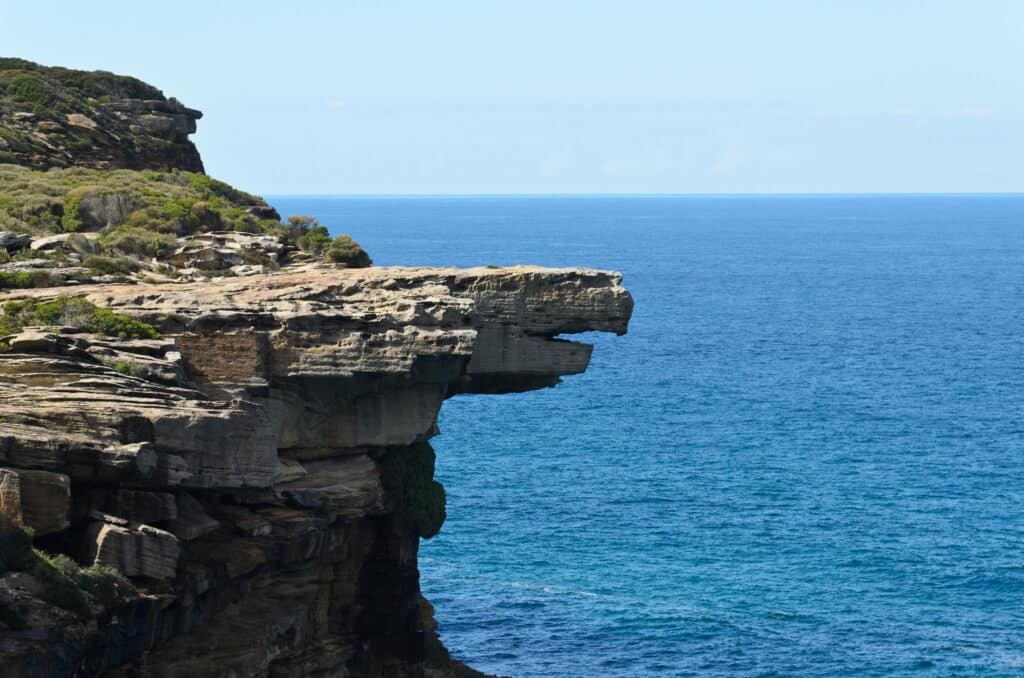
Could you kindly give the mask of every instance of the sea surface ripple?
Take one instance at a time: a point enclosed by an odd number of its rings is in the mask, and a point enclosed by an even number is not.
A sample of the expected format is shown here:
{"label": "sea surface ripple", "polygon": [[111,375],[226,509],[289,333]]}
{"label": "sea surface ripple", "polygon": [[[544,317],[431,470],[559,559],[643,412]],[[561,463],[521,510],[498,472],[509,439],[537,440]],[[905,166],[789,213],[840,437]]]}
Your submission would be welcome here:
{"label": "sea surface ripple", "polygon": [[422,587],[436,607],[443,639],[455,655],[481,670],[517,676],[1024,676],[1024,196],[795,196],[763,197],[275,198],[283,214],[308,213],[361,241],[378,264],[466,265],[531,263],[620,269],[637,305],[628,336],[583,336],[596,345],[591,369],[553,389],[511,396],[459,396],[445,403],[440,423],[437,475],[447,489],[449,518],[440,535],[421,548]]}

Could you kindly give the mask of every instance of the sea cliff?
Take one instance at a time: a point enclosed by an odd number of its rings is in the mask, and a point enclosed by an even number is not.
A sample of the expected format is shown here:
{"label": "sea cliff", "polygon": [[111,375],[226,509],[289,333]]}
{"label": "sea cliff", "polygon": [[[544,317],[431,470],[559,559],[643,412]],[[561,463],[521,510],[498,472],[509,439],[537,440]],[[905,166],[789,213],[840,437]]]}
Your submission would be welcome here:
{"label": "sea cliff", "polygon": [[[0,558],[0,676],[451,676],[476,674],[451,658],[438,638],[431,605],[419,594],[418,542],[439,532],[445,517],[444,490],[433,478],[438,413],[446,398],[462,393],[506,393],[548,387],[587,368],[591,347],[559,336],[588,331],[626,332],[633,302],[616,272],[528,267],[455,269],[365,267],[369,257],[334,256],[309,219],[280,224],[278,215],[260,199],[204,177],[198,158],[115,175],[93,165],[120,157],[116,152],[84,159],[72,178],[53,168],[77,162],[58,151],[8,156],[9,173],[70,194],[50,194],[63,211],[77,195],[76,216],[73,230],[55,208],[41,218],[8,183],[0,184],[0,203],[10,230],[0,234],[9,284],[0,296]],[[109,236],[127,229],[160,237],[161,248],[150,250]],[[7,96],[0,127],[20,132],[27,117],[16,115]],[[129,114],[135,98],[111,96],[102,105]],[[62,104],[74,108],[77,95],[55,85]],[[58,82],[45,68],[33,66],[28,72]],[[186,134],[194,129],[195,112],[181,125]]]}

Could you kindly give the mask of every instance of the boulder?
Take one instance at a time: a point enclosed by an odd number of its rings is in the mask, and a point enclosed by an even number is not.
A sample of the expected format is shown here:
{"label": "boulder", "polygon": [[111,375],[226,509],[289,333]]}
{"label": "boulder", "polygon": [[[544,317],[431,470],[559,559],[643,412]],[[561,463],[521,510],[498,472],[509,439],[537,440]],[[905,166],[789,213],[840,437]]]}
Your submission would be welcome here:
{"label": "boulder", "polygon": [[66,118],[68,123],[73,126],[93,130],[97,129],[97,123],[85,115],[80,113],[70,113]]}
{"label": "boulder", "polygon": [[10,253],[12,253],[31,246],[32,239],[30,235],[26,234],[17,234],[11,231],[0,231],[0,248],[6,249]]}
{"label": "boulder", "polygon": [[178,248],[169,258],[169,263],[180,269],[221,270],[232,268],[245,274],[265,271],[261,268],[235,269],[235,267],[271,264],[278,262],[285,247],[277,238],[258,234],[214,231],[178,238]]}
{"label": "boulder", "polygon": [[98,230],[110,226],[115,226],[123,223],[132,212],[140,208],[141,204],[128,193],[119,192],[111,193],[90,193],[81,197],[79,204],[79,217],[86,229],[91,230]]}
{"label": "boulder", "polygon": [[168,262],[178,268],[193,268],[205,271],[223,270],[242,264],[243,260],[237,251],[225,248],[219,248],[203,243],[181,247],[168,257]]}
{"label": "boulder", "polygon": [[42,251],[54,249],[63,246],[72,234],[68,233],[65,233],[56,235],[33,239],[30,246],[33,251]]}
{"label": "boulder", "polygon": [[4,524],[9,531],[10,526],[24,525],[32,528],[37,536],[58,532],[68,528],[71,504],[70,481],[67,475],[38,470],[0,468],[0,532]]}
{"label": "boulder", "polygon": [[87,544],[83,559],[98,565],[111,565],[128,577],[144,577],[156,579],[169,579],[175,576],[181,553],[181,543],[172,533],[154,527],[100,514],[93,514],[101,519],[92,523],[86,532]]}

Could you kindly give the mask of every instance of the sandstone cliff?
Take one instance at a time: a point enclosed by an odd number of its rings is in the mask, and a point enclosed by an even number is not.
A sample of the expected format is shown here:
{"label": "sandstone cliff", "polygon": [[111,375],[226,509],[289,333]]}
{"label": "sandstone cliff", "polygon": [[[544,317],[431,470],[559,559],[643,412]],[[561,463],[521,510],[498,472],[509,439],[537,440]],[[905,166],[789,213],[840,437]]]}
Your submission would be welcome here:
{"label": "sandstone cliff", "polygon": [[[262,225],[257,232],[182,233],[158,257],[134,259],[123,275],[50,276],[35,288],[0,291],[0,606],[0,677],[113,676],[451,676],[476,674],[450,658],[436,634],[432,608],[420,595],[416,560],[419,539],[436,535],[445,518],[444,489],[433,480],[434,456],[430,443],[444,399],[458,393],[502,393],[546,387],[587,368],[591,347],[559,336],[595,330],[625,334],[633,303],[618,274],[584,269],[500,268],[358,268],[321,262],[297,247],[276,216],[256,205],[259,222],[239,218],[240,229]],[[81,243],[64,235],[9,234],[14,266],[51,247],[60,266],[74,268]],[[87,228],[101,239],[128,224],[128,212]],[[153,196],[153,187],[136,196],[130,176],[119,188],[128,202]],[[190,274],[212,258],[215,273],[232,264],[230,275]],[[119,249],[101,250],[113,260]]]}

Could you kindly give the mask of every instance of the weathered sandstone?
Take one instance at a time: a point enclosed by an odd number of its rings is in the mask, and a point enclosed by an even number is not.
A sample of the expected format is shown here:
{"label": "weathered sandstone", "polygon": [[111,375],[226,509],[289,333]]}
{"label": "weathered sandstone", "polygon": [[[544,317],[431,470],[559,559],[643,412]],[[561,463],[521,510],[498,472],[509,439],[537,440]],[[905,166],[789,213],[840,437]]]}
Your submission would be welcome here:
{"label": "weathered sandstone", "polygon": [[[79,285],[73,291],[99,306],[151,323],[164,334],[159,340],[118,340],[77,331],[30,327],[3,339],[8,348],[0,354],[0,526],[32,525],[49,533],[46,543],[85,564],[111,565],[130,577],[141,595],[86,620],[49,608],[33,577],[16,573],[0,577],[0,604],[15,605],[34,621],[29,630],[0,629],[0,676],[359,676],[472,676],[472,671],[450,660],[436,636],[431,607],[420,597],[416,556],[419,539],[437,533],[445,516],[444,490],[433,479],[434,453],[430,446],[443,400],[457,393],[500,393],[546,387],[587,368],[591,347],[558,336],[591,330],[625,333],[633,304],[616,273],[531,267],[459,269],[399,268],[342,269],[309,263],[266,274],[203,282]],[[53,299],[67,288],[8,291],[0,299]]]}

